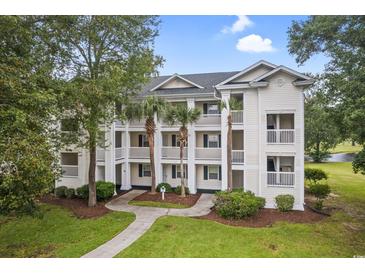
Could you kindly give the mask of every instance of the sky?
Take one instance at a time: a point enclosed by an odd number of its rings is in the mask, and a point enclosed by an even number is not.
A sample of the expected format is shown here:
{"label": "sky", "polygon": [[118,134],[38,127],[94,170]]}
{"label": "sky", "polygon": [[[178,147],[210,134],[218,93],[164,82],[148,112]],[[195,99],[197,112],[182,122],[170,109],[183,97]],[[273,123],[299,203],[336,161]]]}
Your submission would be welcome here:
{"label": "sky", "polygon": [[161,16],[160,32],[155,42],[155,48],[156,54],[162,55],[165,60],[163,67],[159,69],[160,75],[200,73],[208,72],[239,71],[252,64],[262,59],[278,65],[284,65],[301,72],[307,72],[316,73],[321,72],[329,59],[322,55],[315,55],[302,66],[298,66],[295,61],[295,57],[289,54],[287,48],[288,41],[287,32],[293,20],[305,20],[307,16]]}

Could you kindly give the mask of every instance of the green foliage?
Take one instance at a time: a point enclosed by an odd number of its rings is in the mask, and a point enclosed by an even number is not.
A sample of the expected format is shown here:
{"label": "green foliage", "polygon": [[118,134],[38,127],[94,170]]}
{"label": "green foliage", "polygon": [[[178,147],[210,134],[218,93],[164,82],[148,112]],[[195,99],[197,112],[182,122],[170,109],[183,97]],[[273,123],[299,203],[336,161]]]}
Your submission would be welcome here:
{"label": "green foliage", "polygon": [[281,212],[285,212],[289,211],[293,209],[294,203],[295,200],[293,195],[287,194],[285,195],[279,195],[275,197],[276,206]]}
{"label": "green foliage", "polygon": [[67,187],[65,186],[62,186],[55,188],[55,193],[56,197],[61,198],[62,198],[66,197],[66,193]]}
{"label": "green foliage", "polygon": [[[363,146],[365,142],[365,88],[364,84],[365,74],[365,45],[363,38],[365,35],[365,25],[364,16],[310,16],[307,20],[294,22],[288,32],[289,38],[289,52],[296,56],[297,63],[302,64],[316,54],[322,53],[329,57],[329,63],[325,66],[325,70],[323,76],[326,88],[325,95],[328,100],[328,106],[332,106],[332,110],[331,114],[334,120],[339,133],[343,140],[350,138]],[[322,128],[327,127],[327,122],[323,120]],[[317,119],[314,115],[312,119]]]}
{"label": "green foliage", "polygon": [[314,195],[317,199],[323,199],[327,198],[331,191],[330,186],[325,182],[318,182],[309,185],[309,192]]}
{"label": "green foliage", "polygon": [[112,197],[113,196],[115,191],[115,187],[114,183],[105,181],[97,181],[96,184],[96,192],[97,200],[101,201],[102,200],[106,200]]}
{"label": "green foliage", "polygon": [[89,190],[88,185],[84,185],[76,189],[76,196],[82,199],[88,199],[89,194]]}
{"label": "green foliage", "polygon": [[216,199],[214,203],[215,204],[215,208],[218,214],[224,218],[235,219],[240,219],[251,216],[255,215],[259,209],[265,207],[265,199],[261,197],[257,197],[251,192],[238,191],[236,192],[228,192],[223,191],[215,193]]}
{"label": "green foliage", "polygon": [[[176,187],[175,186],[174,192],[179,195],[181,194],[181,186],[180,185]],[[190,193],[189,188],[187,187],[185,187],[185,194],[189,195]]]}
{"label": "green foliage", "polygon": [[365,175],[365,145],[362,150],[357,154],[356,155],[352,164],[353,170],[356,173],[360,172],[361,174]]}
{"label": "green foliage", "polygon": [[327,179],[328,177],[326,172],[318,168],[305,168],[304,172],[305,176],[305,179],[311,182],[315,182],[314,183],[323,179]]}
{"label": "green foliage", "polygon": [[163,182],[159,184],[158,184],[156,188],[157,193],[158,192],[162,192],[160,190],[163,185],[165,188],[165,192],[172,192],[172,188],[170,184]]}
{"label": "green foliage", "polygon": [[56,164],[57,160],[55,153],[57,145],[57,136],[52,126],[58,114],[56,107],[58,87],[52,76],[53,60],[44,56],[51,50],[42,31],[42,26],[34,16],[0,16],[0,122],[0,211],[6,213],[14,212],[33,213],[36,207],[35,199],[47,192],[59,174]]}
{"label": "green foliage", "polygon": [[71,199],[75,197],[75,189],[71,188],[67,188],[65,191],[65,197],[69,199]]}
{"label": "green foliage", "polygon": [[329,157],[329,150],[335,147],[340,141],[338,128],[333,118],[333,110],[327,106],[328,103],[321,90],[317,90],[317,86],[312,89],[316,89],[315,95],[307,95],[305,102],[305,149],[309,156],[316,162],[321,162]]}
{"label": "green foliage", "polygon": [[[115,189],[115,185],[111,182],[101,181],[97,181],[96,184],[96,196],[98,201],[106,200],[112,197],[114,194]],[[89,187],[88,185],[84,185],[76,189],[76,196],[82,199],[88,199],[89,195]]]}

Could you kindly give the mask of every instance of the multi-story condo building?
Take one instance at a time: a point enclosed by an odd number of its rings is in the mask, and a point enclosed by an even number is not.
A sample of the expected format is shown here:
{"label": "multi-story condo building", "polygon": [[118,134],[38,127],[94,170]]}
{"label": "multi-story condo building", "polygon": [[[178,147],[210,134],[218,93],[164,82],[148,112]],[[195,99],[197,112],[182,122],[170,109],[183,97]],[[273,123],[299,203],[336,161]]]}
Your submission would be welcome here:
{"label": "multi-story condo building", "polygon": [[[157,95],[174,104],[185,104],[189,107],[201,109],[202,114],[199,120],[188,127],[188,145],[185,150],[185,160],[187,183],[191,193],[223,190],[227,189],[227,111],[219,109],[218,102],[233,97],[242,102],[243,109],[233,111],[233,187],[252,191],[257,195],[266,198],[266,207],[275,207],[274,197],[280,194],[292,194],[295,198],[295,209],[303,211],[304,195],[304,100],[303,89],[314,82],[312,78],[283,66],[278,66],[265,61],[260,61],[241,71],[164,76],[154,78],[144,88],[140,96]],[[122,122],[116,121],[109,127],[105,127],[107,148],[97,150],[97,162],[96,179],[115,182],[117,189],[127,190],[134,187],[138,188],[151,186],[148,144],[144,128],[144,121]],[[155,146],[156,182],[166,182],[176,187],[180,182],[179,178],[182,173],[179,164],[178,126],[171,126],[162,120],[156,120]],[[88,154],[85,150],[61,151],[61,163],[63,170],[63,177],[55,184],[76,188],[88,182]]]}

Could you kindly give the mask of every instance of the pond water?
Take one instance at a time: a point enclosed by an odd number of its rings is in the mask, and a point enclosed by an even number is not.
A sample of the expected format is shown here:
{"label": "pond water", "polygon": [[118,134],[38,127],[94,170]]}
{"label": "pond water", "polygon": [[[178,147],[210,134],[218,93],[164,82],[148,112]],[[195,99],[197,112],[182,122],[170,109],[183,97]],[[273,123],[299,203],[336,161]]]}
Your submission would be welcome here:
{"label": "pond water", "polygon": [[[354,153],[338,153],[336,154],[330,154],[330,157],[324,162],[352,162],[356,154]],[[312,161],[310,157],[306,155],[305,156],[305,161]]]}

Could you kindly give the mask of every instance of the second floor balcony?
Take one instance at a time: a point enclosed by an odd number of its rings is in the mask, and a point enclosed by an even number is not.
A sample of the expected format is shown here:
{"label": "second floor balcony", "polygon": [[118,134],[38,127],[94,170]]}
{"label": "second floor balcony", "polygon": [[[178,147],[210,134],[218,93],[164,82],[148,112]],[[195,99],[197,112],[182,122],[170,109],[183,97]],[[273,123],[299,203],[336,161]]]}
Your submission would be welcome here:
{"label": "second floor balcony", "polygon": [[198,160],[221,160],[221,148],[201,148],[201,147],[195,149],[195,158]]}
{"label": "second floor balcony", "polygon": [[202,114],[199,119],[196,123],[197,126],[219,126],[221,123],[221,114]]}
{"label": "second floor balcony", "polygon": [[[180,159],[180,147],[162,147],[161,150],[161,158],[164,159]],[[188,155],[188,152],[186,147],[185,146],[183,153],[183,159],[187,159]]]}
{"label": "second floor balcony", "polygon": [[149,147],[130,147],[129,150],[129,158],[136,159],[149,159]]}

